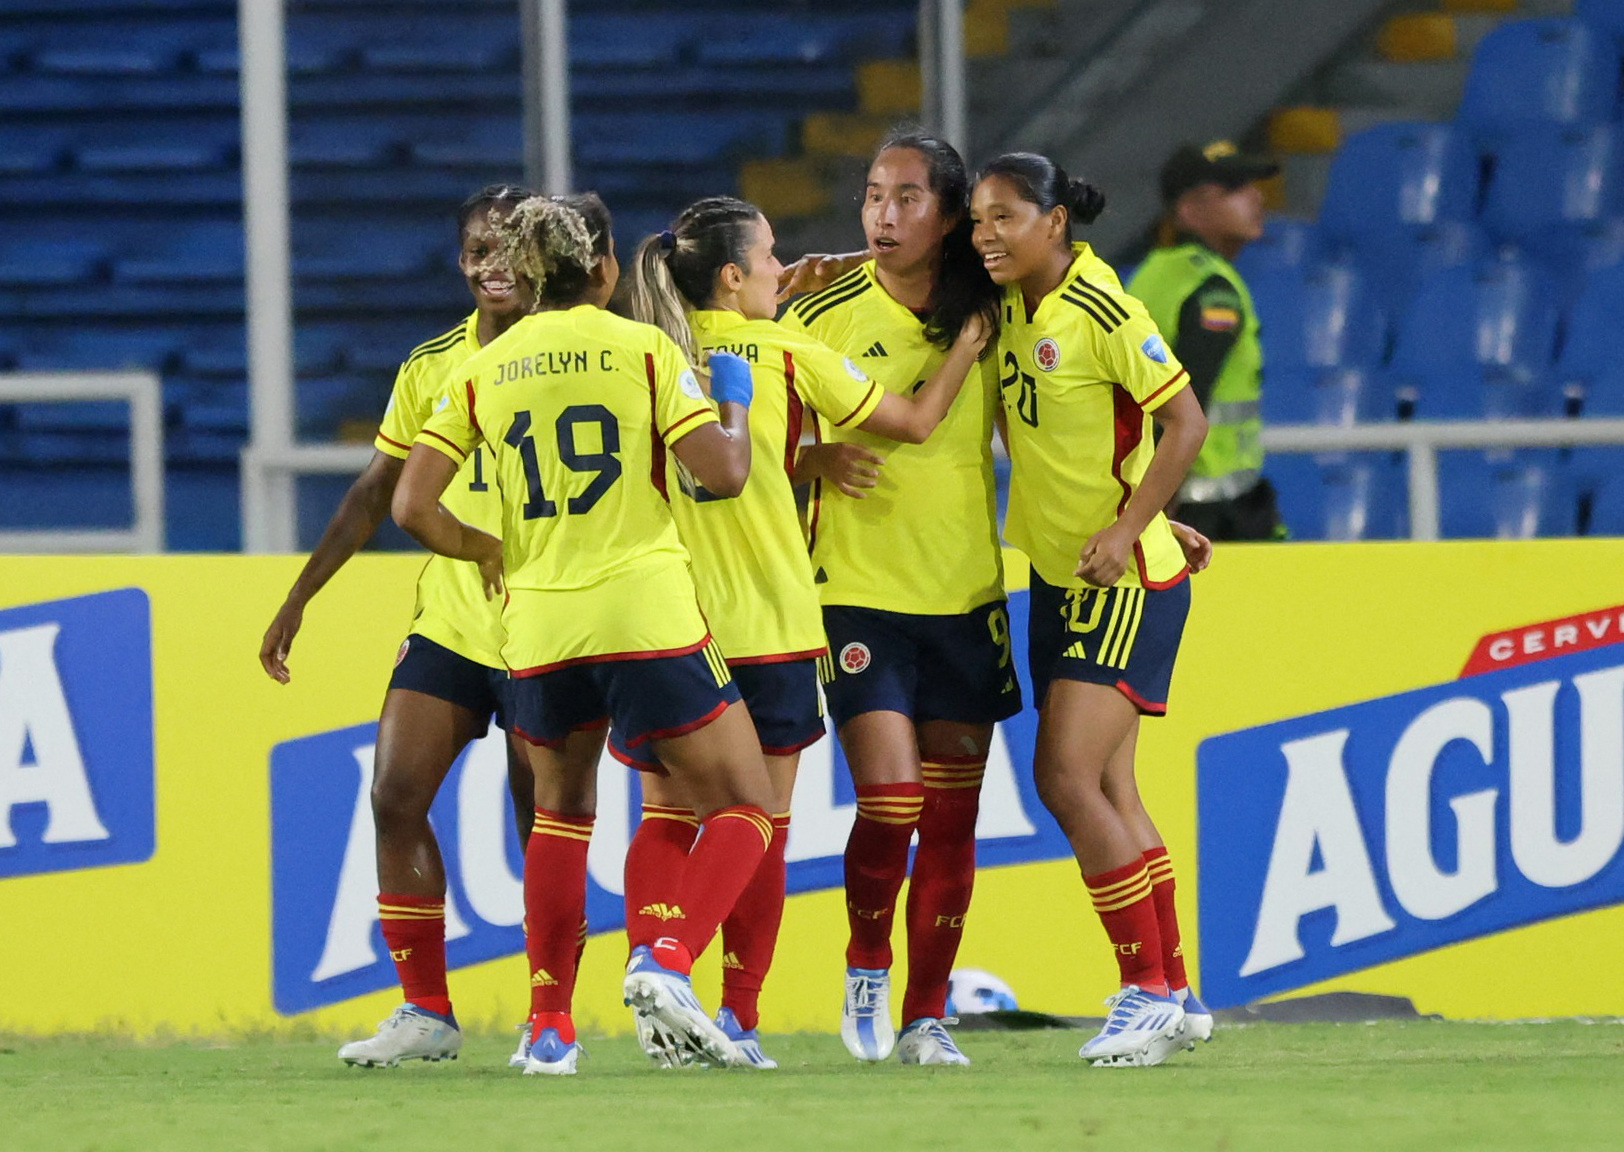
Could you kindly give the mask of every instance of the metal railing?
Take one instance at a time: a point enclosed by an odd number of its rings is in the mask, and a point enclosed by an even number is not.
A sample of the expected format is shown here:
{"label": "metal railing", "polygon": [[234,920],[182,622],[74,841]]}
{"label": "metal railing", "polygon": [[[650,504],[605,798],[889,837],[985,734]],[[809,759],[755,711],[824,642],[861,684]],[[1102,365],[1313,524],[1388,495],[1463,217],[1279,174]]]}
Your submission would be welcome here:
{"label": "metal railing", "polygon": [[0,552],[20,553],[105,552],[158,553],[164,549],[164,437],[160,378],[151,372],[66,372],[16,373],[0,375],[0,403],[74,403],[124,400],[129,404],[133,522],[131,528],[98,528],[0,531]]}
{"label": "metal railing", "polygon": [[1512,421],[1421,421],[1370,423],[1349,426],[1283,425],[1264,426],[1261,443],[1267,453],[1330,454],[1347,452],[1400,451],[1407,452],[1410,538],[1417,541],[1439,539],[1437,452],[1443,450],[1505,448],[1545,448],[1624,444],[1624,419],[1555,419]]}

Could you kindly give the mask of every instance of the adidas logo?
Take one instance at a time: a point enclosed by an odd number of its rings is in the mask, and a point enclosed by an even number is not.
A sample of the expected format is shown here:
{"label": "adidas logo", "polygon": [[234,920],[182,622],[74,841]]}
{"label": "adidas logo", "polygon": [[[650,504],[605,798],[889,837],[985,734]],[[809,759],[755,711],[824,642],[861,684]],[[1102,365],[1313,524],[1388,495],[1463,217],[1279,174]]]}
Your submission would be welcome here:
{"label": "adidas logo", "polygon": [[866,357],[888,357],[888,354],[881,342],[877,341],[862,354]]}
{"label": "adidas logo", "polygon": [[683,910],[678,906],[658,902],[647,905],[640,909],[638,915],[655,917],[663,922],[674,919],[685,918]]}
{"label": "adidas logo", "polygon": [[1074,642],[1074,643],[1066,649],[1065,656],[1069,658],[1081,660],[1088,660],[1082,641]]}
{"label": "adidas logo", "polygon": [[735,952],[729,951],[724,954],[721,963],[722,967],[728,969],[743,970],[743,966]]}
{"label": "adidas logo", "polygon": [[531,987],[546,986],[556,986],[559,982],[554,978],[544,969],[538,969],[532,974],[531,981]]}

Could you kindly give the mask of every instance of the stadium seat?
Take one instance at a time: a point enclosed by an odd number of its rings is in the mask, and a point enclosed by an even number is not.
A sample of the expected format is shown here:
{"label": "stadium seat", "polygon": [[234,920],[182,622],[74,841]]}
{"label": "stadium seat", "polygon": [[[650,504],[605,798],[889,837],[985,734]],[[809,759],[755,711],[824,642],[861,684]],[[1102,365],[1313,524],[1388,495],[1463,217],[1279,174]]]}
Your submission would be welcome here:
{"label": "stadium seat", "polygon": [[172,366],[182,343],[181,335],[173,331],[148,329],[126,330],[90,325],[67,332],[53,332],[26,337],[19,348],[17,358],[18,368],[28,371],[144,369],[162,372]]}
{"label": "stadium seat", "polygon": [[1255,276],[1303,266],[1318,255],[1317,227],[1313,222],[1286,217],[1272,217],[1266,221],[1263,237],[1246,246],[1234,260],[1235,267],[1250,284]]}
{"label": "stadium seat", "polygon": [[328,217],[298,217],[292,226],[293,267],[295,276],[302,280],[403,278],[429,271],[433,266],[430,253],[436,249],[449,251],[455,246],[451,228],[406,221]]}
{"label": "stadium seat", "polygon": [[1312,456],[1296,453],[1270,453],[1265,457],[1264,473],[1276,490],[1279,514],[1292,539],[1310,541],[1325,539],[1326,499],[1324,480],[1319,467]]}
{"label": "stadium seat", "polygon": [[1278,370],[1266,363],[1261,401],[1264,424],[1310,424],[1345,427],[1358,423],[1393,420],[1397,412],[1391,385],[1384,372],[1375,369],[1306,367]]}
{"label": "stadium seat", "polygon": [[374,116],[348,116],[340,118],[316,120],[296,112],[289,123],[288,132],[289,159],[295,167],[379,168],[404,161],[408,155],[402,142],[401,127],[394,119]]}
{"label": "stadium seat", "polygon": [[1406,249],[1421,241],[1441,223],[1471,221],[1478,207],[1480,168],[1467,140],[1449,124],[1397,123],[1377,126],[1348,138],[1334,159],[1319,219],[1319,233],[1328,244],[1350,248],[1382,259],[1394,251]]}
{"label": "stadium seat", "polygon": [[1578,499],[1573,480],[1559,453],[1548,449],[1492,452],[1456,451],[1438,453],[1440,535],[1445,538],[1528,539],[1537,537],[1574,535],[1578,526]]}
{"label": "stadium seat", "polygon": [[484,170],[507,167],[523,162],[524,150],[522,126],[517,116],[483,117],[462,125],[446,127],[413,140],[410,145],[411,158],[416,164]]}
{"label": "stadium seat", "polygon": [[1247,282],[1262,325],[1267,369],[1283,369],[1373,366],[1383,360],[1386,349],[1386,327],[1358,270],[1349,264],[1316,264],[1261,274]]}
{"label": "stadium seat", "polygon": [[1588,535],[1596,536],[1624,536],[1624,469],[1610,475],[1591,495]]}
{"label": "stadium seat", "polygon": [[572,125],[577,161],[584,164],[615,164],[645,168],[667,164],[713,164],[746,155],[761,157],[782,155],[787,147],[789,130],[786,117],[772,112],[729,112],[697,114],[685,120],[682,132],[672,132],[669,118],[659,114],[587,114],[577,117]]}
{"label": "stadium seat", "polygon": [[200,283],[242,280],[244,268],[244,240],[241,222],[236,219],[193,222],[168,228],[153,236],[135,252],[113,262],[114,281],[131,284]]}
{"label": "stadium seat", "polygon": [[1443,269],[1426,277],[1399,327],[1391,362],[1400,387],[1411,392],[1417,418],[1560,415],[1560,392],[1550,383],[1550,366],[1555,344],[1557,316],[1551,282],[1537,267],[1520,261],[1493,261],[1469,267]]}
{"label": "stadium seat", "polygon": [[109,256],[106,246],[94,239],[54,236],[47,238],[14,240],[0,244],[0,288],[58,285],[88,284],[102,278]]}
{"label": "stadium seat", "polygon": [[86,128],[73,154],[74,164],[83,171],[104,174],[151,172],[202,171],[234,166],[239,133],[239,125],[231,120],[171,121],[144,125],[138,132],[131,133],[128,125],[107,122]]}
{"label": "stadium seat", "polygon": [[1324,501],[1323,539],[1335,541],[1348,541],[1407,538],[1409,534],[1404,455],[1390,453],[1349,453],[1315,458],[1320,470]]}
{"label": "stadium seat", "polygon": [[1624,3],[1619,0],[1577,0],[1573,8],[1573,17],[1618,42],[1624,43]]}
{"label": "stadium seat", "polygon": [[1600,232],[1608,219],[1624,208],[1624,166],[1618,130],[1612,125],[1558,125],[1539,124],[1522,127],[1499,147],[1481,219],[1495,239],[1515,244],[1555,269],[1577,269],[1583,265],[1587,239]]}
{"label": "stadium seat", "polygon": [[54,126],[14,126],[0,126],[0,176],[15,175],[42,175],[54,172],[65,166],[70,152],[72,135],[68,129]]}
{"label": "stadium seat", "polygon": [[652,12],[633,15],[607,15],[589,14],[571,18],[568,27],[571,69],[593,70],[659,68],[676,64],[694,33],[692,22],[683,17],[666,13]]}
{"label": "stadium seat", "polygon": [[1542,122],[1578,125],[1600,124],[1615,117],[1619,88],[1619,46],[1579,20],[1544,19],[1508,22],[1494,29],[1480,42],[1474,55],[1456,121],[1481,145],[1492,147],[1525,125]]}

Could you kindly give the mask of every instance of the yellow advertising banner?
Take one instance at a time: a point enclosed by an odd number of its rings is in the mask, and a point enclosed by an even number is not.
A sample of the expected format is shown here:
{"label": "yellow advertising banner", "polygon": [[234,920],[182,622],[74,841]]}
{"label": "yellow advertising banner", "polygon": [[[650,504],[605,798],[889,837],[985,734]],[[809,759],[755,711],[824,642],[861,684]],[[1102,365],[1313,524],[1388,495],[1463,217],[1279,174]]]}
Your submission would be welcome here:
{"label": "yellow advertising banner", "polygon": [[[1421,1010],[1453,1017],[1501,1018],[1624,1013],[1624,991],[1596,974],[1624,941],[1624,539],[1563,542],[1226,546],[1198,578],[1166,719],[1146,719],[1139,746],[1140,787],[1173,855],[1188,958],[1215,1006],[1336,989],[1410,996]],[[141,1034],[306,1029],[363,1033],[399,1000],[377,926],[369,787],[376,715],[409,615],[420,558],[368,555],[353,560],[307,610],[286,687],[270,681],[256,661],[261,635],[300,565],[299,557],[0,558],[0,1029],[33,1034],[117,1028]],[[1030,783],[1035,714],[1003,724],[983,790],[977,890],[958,963],[997,974],[1029,1010],[1088,1015],[1115,986],[1115,967],[1065,844]],[[472,746],[450,775],[432,814],[447,866],[450,990],[464,1024],[519,1025],[527,1011],[520,876],[499,733]],[[790,900],[762,1007],[765,1031],[836,1031],[846,937],[840,863],[855,798],[834,739],[804,754],[788,851]],[[618,987],[625,956],[620,866],[639,803],[635,778],[606,760],[590,864],[589,942],[577,993],[577,1023],[589,1030],[629,1030]],[[714,947],[696,970],[696,990],[712,1004],[720,987]],[[1010,607],[1018,654],[1024,651],[1025,593],[1016,587]]]}

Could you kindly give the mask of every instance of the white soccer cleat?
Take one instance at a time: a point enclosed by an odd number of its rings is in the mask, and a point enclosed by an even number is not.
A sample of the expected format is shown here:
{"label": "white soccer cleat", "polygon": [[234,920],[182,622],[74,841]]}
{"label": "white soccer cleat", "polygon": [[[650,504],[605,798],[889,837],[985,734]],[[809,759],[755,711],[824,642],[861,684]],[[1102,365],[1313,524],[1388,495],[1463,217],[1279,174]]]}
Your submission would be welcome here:
{"label": "white soccer cleat", "polygon": [[516,1051],[509,1057],[508,1062],[509,1067],[522,1069],[526,1067],[531,1045],[531,1025],[528,1019],[521,1029],[521,1037]]}
{"label": "white soccer cleat", "polygon": [[849,1053],[859,1061],[876,1062],[886,1060],[895,1048],[896,1038],[889,1010],[889,973],[885,969],[849,968],[846,972],[845,991],[841,1024],[841,1037]]}
{"label": "white soccer cleat", "polygon": [[907,1065],[969,1066],[971,1062],[957,1047],[954,1041],[943,1025],[943,1020],[932,1018],[922,1018],[907,1025],[896,1039],[896,1051],[901,1063]]}
{"label": "white soccer cleat", "polygon": [[529,1048],[524,1067],[524,1075],[576,1075],[577,1063],[581,1050],[577,1042],[563,1043],[557,1029],[545,1027]]}
{"label": "white soccer cleat", "polygon": [[1181,1037],[1187,1050],[1194,1050],[1196,1042],[1210,1042],[1213,1033],[1214,1021],[1212,1013],[1194,993],[1191,988],[1187,987],[1173,992],[1173,997],[1179,1001],[1185,1012]]}
{"label": "white soccer cleat", "polygon": [[757,1029],[742,1029],[733,1011],[725,1006],[719,1009],[715,1023],[734,1045],[741,1059],[740,1063],[744,1066],[760,1070],[778,1069],[778,1064],[764,1054],[761,1048]]}
{"label": "white soccer cleat", "polygon": [[[689,977],[659,965],[648,946],[639,946],[631,955],[623,985],[624,1002],[640,1016],[652,1017],[656,1024],[664,1026],[699,1063],[714,1067],[726,1067],[742,1062],[734,1045],[706,1014],[693,991]],[[645,1048],[652,1060],[658,1058]]]}
{"label": "white soccer cleat", "polygon": [[677,1036],[651,1016],[635,1014],[634,1021],[639,1047],[658,1068],[667,1069],[685,1066],[694,1061],[694,1055]]}
{"label": "white soccer cleat", "polygon": [[338,1057],[347,1064],[366,1067],[394,1067],[403,1061],[419,1059],[432,1062],[456,1058],[462,1043],[462,1036],[453,1018],[441,1017],[410,1004],[403,1004],[379,1025],[376,1036],[346,1044],[338,1050]]}
{"label": "white soccer cleat", "polygon": [[1174,998],[1152,995],[1130,984],[1106,1000],[1110,1011],[1102,1030],[1079,1050],[1079,1055],[1097,1067],[1136,1066],[1152,1066],[1162,1063],[1181,1046],[1184,1010]]}

